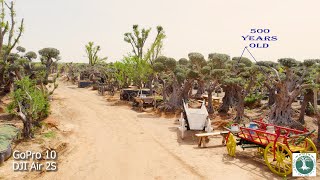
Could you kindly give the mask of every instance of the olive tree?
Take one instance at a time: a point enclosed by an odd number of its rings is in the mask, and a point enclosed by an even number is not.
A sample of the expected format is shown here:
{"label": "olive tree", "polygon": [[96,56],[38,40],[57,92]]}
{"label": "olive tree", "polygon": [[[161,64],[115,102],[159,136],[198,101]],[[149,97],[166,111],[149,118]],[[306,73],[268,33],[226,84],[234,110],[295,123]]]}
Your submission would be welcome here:
{"label": "olive tree", "polygon": [[[164,104],[163,108],[167,111],[173,111],[179,109],[180,109],[182,103],[183,95],[187,94],[188,90],[191,86],[191,83],[186,81],[186,72],[184,67],[179,65],[175,59],[174,58],[170,58],[163,56],[159,56],[155,61],[154,68],[158,73],[159,71],[160,81],[162,82],[163,86],[163,90]],[[187,86],[182,86],[185,85]]]}
{"label": "olive tree", "polygon": [[197,98],[201,98],[201,97],[205,91],[205,82],[204,78],[207,77],[201,73],[203,66],[204,68],[207,64],[207,63],[203,55],[199,53],[195,52],[191,53],[188,54],[188,55],[190,62],[190,71],[191,71],[195,74],[197,74],[197,78],[196,78],[198,85],[197,92],[195,96]]}
{"label": "olive tree", "polygon": [[60,51],[54,48],[44,48],[40,50],[38,52],[41,57],[40,58],[41,62],[45,67],[45,74],[43,82],[45,85],[48,84],[48,79],[50,72],[51,74],[51,69],[55,62],[56,63],[60,59],[59,54],[60,56]]}
{"label": "olive tree", "polygon": [[160,81],[162,82],[163,86],[164,106],[163,108],[168,111],[173,111],[181,108],[183,98],[184,100],[188,100],[190,90],[192,89],[192,85],[195,80],[203,80],[202,77],[201,71],[204,66],[206,62],[203,56],[199,53],[188,53],[189,60],[182,58],[177,62],[174,58],[170,58],[163,56],[159,56],[155,61],[154,68],[159,74]]}
{"label": "olive tree", "polygon": [[235,107],[236,111],[236,115],[235,120],[236,122],[240,122],[244,116],[244,105],[245,99],[250,93],[252,89],[255,85],[257,81],[257,75],[259,72],[259,68],[250,61],[250,59],[243,57],[234,57],[226,66],[222,80],[222,87],[225,93],[222,104],[220,107],[219,112],[228,112],[229,107]]}
{"label": "olive tree", "polygon": [[205,90],[207,91],[208,95],[208,111],[209,113],[213,113],[212,99],[212,95],[218,86],[220,86],[223,79],[222,78],[227,67],[227,62],[230,61],[230,56],[225,54],[215,53],[210,53],[208,57],[208,61],[207,65],[202,68],[201,73],[204,77],[205,85]]}
{"label": "olive tree", "polygon": [[310,87],[310,84],[305,83],[305,78],[308,73],[307,72],[308,67],[312,66],[314,63],[304,63],[302,64],[296,60],[291,58],[283,58],[278,60],[280,65],[277,69],[275,68],[271,68],[274,73],[274,78],[268,78],[273,86],[275,86],[276,92],[275,98],[275,102],[271,109],[269,116],[269,122],[274,124],[288,126],[303,129],[302,124],[298,123],[292,119],[292,104],[296,98],[301,93],[303,89]]}

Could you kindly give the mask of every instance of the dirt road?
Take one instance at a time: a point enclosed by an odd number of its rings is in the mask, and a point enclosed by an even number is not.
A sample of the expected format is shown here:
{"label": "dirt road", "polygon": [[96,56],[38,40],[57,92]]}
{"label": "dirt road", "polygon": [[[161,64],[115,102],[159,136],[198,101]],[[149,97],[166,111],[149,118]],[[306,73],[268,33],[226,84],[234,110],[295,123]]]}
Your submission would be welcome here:
{"label": "dirt road", "polygon": [[59,128],[63,131],[71,133],[63,141],[68,143],[68,152],[58,157],[62,161],[58,166],[58,171],[46,173],[40,177],[43,179],[106,179],[111,180],[115,179],[119,180],[134,179],[209,179],[279,179],[279,177],[273,175],[264,163],[262,159],[257,156],[251,151],[244,151],[237,149],[238,153],[236,158],[231,158],[226,155],[225,147],[221,145],[221,138],[212,138],[209,144],[211,147],[204,149],[199,149],[196,144],[196,140],[190,133],[185,141],[181,141],[178,137],[176,119],[165,119],[146,113],[138,113],[127,107],[121,106],[113,106],[102,97],[97,95],[97,92],[86,89],[79,89],[74,86],[61,84],[57,89],[52,108],[52,117],[59,119],[60,123]]}

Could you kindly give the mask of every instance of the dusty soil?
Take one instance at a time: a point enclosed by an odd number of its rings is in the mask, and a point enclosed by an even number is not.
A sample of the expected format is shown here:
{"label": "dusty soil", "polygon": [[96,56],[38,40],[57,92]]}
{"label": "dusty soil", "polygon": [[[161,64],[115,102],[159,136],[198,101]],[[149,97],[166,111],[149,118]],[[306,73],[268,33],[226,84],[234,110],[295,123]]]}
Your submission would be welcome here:
{"label": "dusty soil", "polygon": [[[241,147],[237,147],[236,157],[232,158],[227,155],[226,147],[221,145],[221,137],[211,138],[207,148],[198,148],[194,132],[188,132],[186,139],[182,141],[177,130],[178,123],[176,118],[164,118],[148,113],[139,113],[124,105],[118,105],[102,96],[98,96],[96,91],[85,89],[80,89],[73,85],[61,84],[53,97],[51,123],[57,125],[59,131],[55,141],[66,144],[66,149],[59,154],[58,161],[58,172],[40,173],[32,172],[27,174],[13,172],[11,168],[13,159],[9,160],[0,170],[0,179],[32,179],[36,178],[43,179],[136,179],[205,179],[282,179],[271,173],[261,157],[257,154],[255,149],[242,151]],[[318,177],[320,171],[318,167]]]}

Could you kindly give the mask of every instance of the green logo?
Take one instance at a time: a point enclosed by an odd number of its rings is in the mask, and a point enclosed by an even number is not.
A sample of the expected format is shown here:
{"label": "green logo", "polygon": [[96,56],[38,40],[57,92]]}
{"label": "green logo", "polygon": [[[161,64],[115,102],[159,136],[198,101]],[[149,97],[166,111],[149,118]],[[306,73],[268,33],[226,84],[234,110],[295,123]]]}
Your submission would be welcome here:
{"label": "green logo", "polygon": [[293,176],[315,176],[316,172],[316,154],[314,153],[294,153],[293,156],[293,167],[292,165],[293,171]]}

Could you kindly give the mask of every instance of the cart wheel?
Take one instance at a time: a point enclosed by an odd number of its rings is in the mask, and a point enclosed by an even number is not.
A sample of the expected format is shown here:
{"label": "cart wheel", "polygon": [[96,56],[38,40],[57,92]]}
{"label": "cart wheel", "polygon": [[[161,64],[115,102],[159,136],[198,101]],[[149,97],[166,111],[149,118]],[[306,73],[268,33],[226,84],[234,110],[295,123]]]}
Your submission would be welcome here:
{"label": "cart wheel", "polygon": [[228,137],[227,138],[227,143],[226,143],[228,154],[233,157],[235,156],[236,144],[235,138],[234,137],[232,133],[229,133]]}
{"label": "cart wheel", "polygon": [[300,147],[301,148],[300,153],[316,153],[317,155],[317,149],[315,145],[311,139],[307,138],[305,140],[299,143],[296,147]]}
{"label": "cart wheel", "polygon": [[292,170],[292,153],[287,146],[281,143],[277,142],[275,148],[273,142],[270,142],[265,149],[264,154],[264,158],[267,165],[272,172],[278,175],[285,177],[290,174],[291,174]]}

